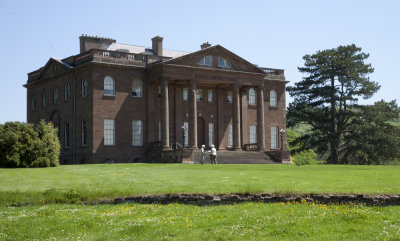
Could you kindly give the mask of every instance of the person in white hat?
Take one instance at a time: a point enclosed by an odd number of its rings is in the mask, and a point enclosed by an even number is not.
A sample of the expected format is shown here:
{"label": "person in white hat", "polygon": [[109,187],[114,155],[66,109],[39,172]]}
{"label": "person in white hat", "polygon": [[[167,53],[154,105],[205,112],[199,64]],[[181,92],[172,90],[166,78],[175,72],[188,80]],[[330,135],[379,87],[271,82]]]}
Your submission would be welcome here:
{"label": "person in white hat", "polygon": [[211,155],[210,153],[211,160],[211,164],[217,164],[217,152],[215,147],[213,146],[215,145],[211,145]]}
{"label": "person in white hat", "polygon": [[201,160],[200,161],[201,165],[203,165],[205,161],[205,157],[206,153],[205,149],[205,145],[202,145],[200,150],[201,152]]}

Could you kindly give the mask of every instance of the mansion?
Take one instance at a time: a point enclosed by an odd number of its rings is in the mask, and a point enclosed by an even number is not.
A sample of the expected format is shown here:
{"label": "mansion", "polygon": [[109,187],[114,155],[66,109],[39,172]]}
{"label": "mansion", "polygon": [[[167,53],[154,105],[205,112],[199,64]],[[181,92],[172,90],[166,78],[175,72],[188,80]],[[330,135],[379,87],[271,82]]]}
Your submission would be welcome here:
{"label": "mansion", "polygon": [[25,86],[27,90],[27,122],[38,123],[42,119],[50,121],[57,127],[61,146],[60,164],[123,162],[190,162],[194,152],[203,144],[207,146],[214,144],[219,151],[242,153],[251,151],[270,154],[280,161],[288,160],[284,131],[286,127],[285,85],[289,82],[285,80],[284,70],[258,67],[221,46],[204,43],[198,51],[190,52],[163,49],[163,37],[153,37],[151,47],[122,44],[116,43],[115,39],[80,35],[80,53],[63,59],[50,58],[43,67],[28,74],[28,80]]}

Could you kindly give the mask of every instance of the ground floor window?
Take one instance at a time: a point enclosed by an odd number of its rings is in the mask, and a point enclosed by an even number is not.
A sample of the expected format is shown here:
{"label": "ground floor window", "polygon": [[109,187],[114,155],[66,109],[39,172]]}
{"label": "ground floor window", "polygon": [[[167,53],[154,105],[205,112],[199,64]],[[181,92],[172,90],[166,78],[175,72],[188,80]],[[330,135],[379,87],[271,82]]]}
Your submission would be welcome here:
{"label": "ground floor window", "polygon": [[187,147],[189,146],[189,135],[188,130],[189,126],[188,122],[184,122],[183,126],[184,132],[184,146]]}
{"label": "ground floor window", "polygon": [[115,145],[115,121],[112,119],[104,119],[104,145]]}
{"label": "ground floor window", "polygon": [[82,144],[80,145],[85,146],[87,145],[87,139],[86,141],[87,132],[86,121],[82,120],[81,125],[81,139],[82,137],[81,142]]}
{"label": "ground floor window", "polygon": [[161,143],[161,121],[159,121],[158,126],[158,139]]}
{"label": "ground floor window", "polygon": [[276,126],[271,126],[271,149],[278,149],[278,127]]}
{"label": "ground floor window", "polygon": [[228,127],[228,147],[232,147],[233,145],[233,131],[232,124],[229,124]]}
{"label": "ground floor window", "polygon": [[132,123],[132,128],[133,132],[132,135],[133,137],[132,142],[133,146],[142,146],[143,144],[143,125],[141,120],[134,120]]}
{"label": "ground floor window", "polygon": [[69,124],[70,123],[66,122],[64,124],[64,147],[67,148],[69,147]]}
{"label": "ground floor window", "polygon": [[214,125],[213,123],[209,123],[209,124],[208,128],[209,126],[208,132],[209,130],[209,146],[213,145],[214,135]]}
{"label": "ground floor window", "polygon": [[250,125],[250,129],[249,142],[251,144],[257,143],[256,134],[256,126],[254,125]]}

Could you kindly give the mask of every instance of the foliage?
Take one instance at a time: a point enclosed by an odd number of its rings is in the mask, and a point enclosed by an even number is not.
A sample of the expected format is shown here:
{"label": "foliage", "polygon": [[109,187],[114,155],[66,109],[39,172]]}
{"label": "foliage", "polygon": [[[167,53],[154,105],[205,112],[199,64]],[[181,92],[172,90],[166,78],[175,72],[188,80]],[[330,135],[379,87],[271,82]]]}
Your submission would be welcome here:
{"label": "foliage", "polygon": [[51,123],[46,123],[42,120],[39,125],[35,126],[29,123],[13,122],[8,122],[0,126],[0,167],[13,168],[36,167],[42,167],[57,166],[59,161],[58,158],[60,154],[60,146],[56,131]]}
{"label": "foliage", "polygon": [[0,208],[0,240],[7,240],[373,240],[397,240],[400,235],[399,229],[400,219],[400,206],[374,207],[358,205],[329,205],[310,203],[279,203],[271,204],[249,203],[233,205],[199,206],[194,205],[174,204],[163,205],[159,204],[84,205],[54,205]]}
{"label": "foliage", "polygon": [[79,202],[96,203],[100,200],[124,196],[154,194],[179,193],[333,193],[355,193],[396,194],[400,193],[400,166],[309,165],[302,166],[290,165],[259,165],[255,164],[215,165],[149,164],[132,164],[92,165],[63,165],[57,168],[11,169],[0,169],[0,206],[14,205],[18,206],[27,205],[53,203],[74,203]]}
{"label": "foliage", "polygon": [[286,131],[287,136],[288,148],[289,150],[293,150],[291,157],[291,162],[297,165],[302,165],[317,164],[317,155],[312,149],[308,149],[300,151],[301,152],[296,152],[296,146],[292,145],[296,139],[300,137],[300,136],[297,132],[293,130],[288,128]]}
{"label": "foliage", "polygon": [[[295,139],[299,150],[313,148],[321,157],[328,153],[327,159],[328,163],[334,164],[341,163],[348,163],[350,158],[355,158],[353,163],[370,163],[375,156],[370,155],[371,153],[366,154],[362,149],[368,149],[368,146],[360,146],[364,143],[359,141],[354,145],[348,138],[356,136],[347,134],[354,130],[354,121],[358,118],[360,113],[365,111],[362,106],[358,105],[359,98],[367,99],[373,95],[380,87],[377,83],[369,80],[368,75],[374,71],[371,65],[364,62],[370,55],[361,52],[361,48],[357,47],[354,45],[343,46],[318,52],[312,55],[305,55],[303,58],[305,61],[304,67],[300,67],[299,71],[307,75],[301,81],[297,83],[292,87],[288,87],[289,94],[295,98],[288,108],[288,126],[294,126],[299,123],[306,124],[311,126],[310,132]],[[377,132],[381,133],[386,131],[383,125],[379,125]],[[362,133],[361,125],[356,133]],[[363,125],[371,125],[371,123],[364,122]],[[365,128],[374,128],[370,126]],[[356,152],[361,153],[356,155]]]}

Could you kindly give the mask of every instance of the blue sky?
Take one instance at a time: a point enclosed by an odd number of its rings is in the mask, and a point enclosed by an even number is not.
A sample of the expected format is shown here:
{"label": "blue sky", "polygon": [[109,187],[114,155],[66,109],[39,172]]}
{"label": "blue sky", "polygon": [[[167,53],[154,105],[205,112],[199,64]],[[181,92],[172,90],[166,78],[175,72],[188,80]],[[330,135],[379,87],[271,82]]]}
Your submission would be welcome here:
{"label": "blue sky", "polygon": [[285,74],[290,86],[303,78],[296,68],[303,65],[302,56],[321,50],[354,43],[370,55],[369,61],[376,70],[369,77],[381,85],[380,91],[371,99],[364,103],[370,103],[382,99],[386,100],[399,99],[400,43],[400,1],[393,0],[367,1],[350,0],[344,1],[234,1],[207,1],[169,1],[163,0],[141,1],[57,1],[35,1],[1,0],[0,5],[0,44],[2,48],[0,61],[2,94],[0,96],[0,124],[9,121],[26,121],[26,90],[22,85],[27,81],[27,73],[37,69],[44,65],[50,57],[64,58],[79,53],[79,42],[78,37],[82,34],[96,35],[114,38],[120,43],[150,46],[152,37],[159,35],[164,37],[164,48],[174,50],[197,51],[202,43],[208,41],[212,44],[219,44],[251,62],[266,67],[285,69]]}

